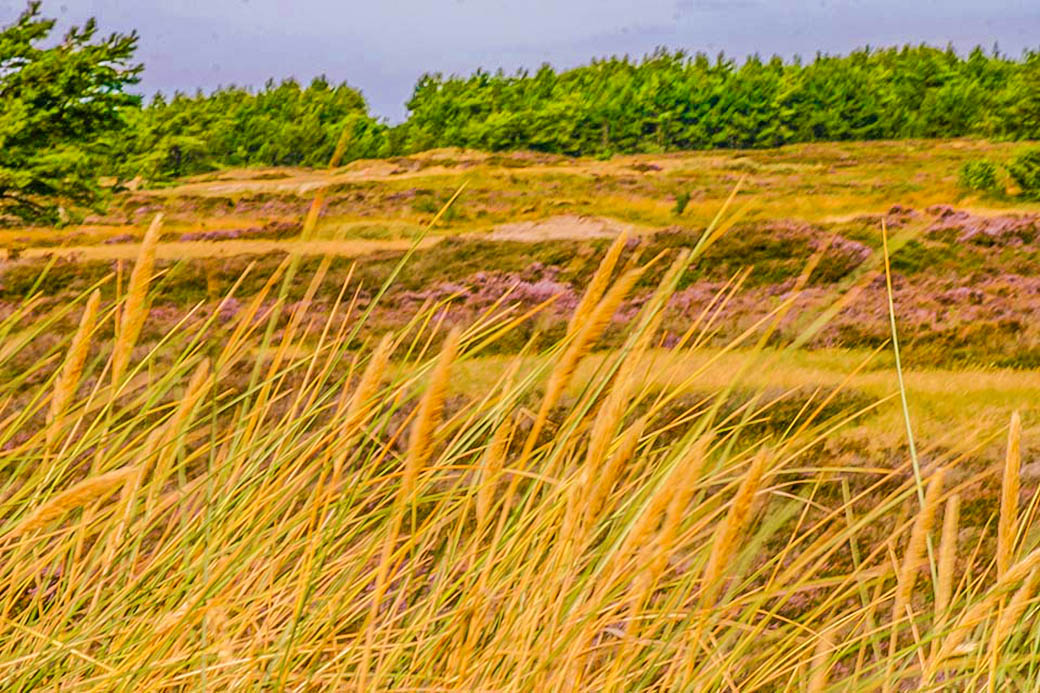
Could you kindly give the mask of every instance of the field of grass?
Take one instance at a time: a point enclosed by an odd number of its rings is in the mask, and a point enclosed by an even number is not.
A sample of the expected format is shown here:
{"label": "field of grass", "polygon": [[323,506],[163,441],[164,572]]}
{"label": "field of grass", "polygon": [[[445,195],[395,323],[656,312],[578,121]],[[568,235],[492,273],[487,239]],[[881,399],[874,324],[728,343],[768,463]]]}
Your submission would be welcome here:
{"label": "field of grass", "polygon": [[[327,205],[317,227],[317,237],[382,239],[409,238],[420,230],[463,182],[467,190],[433,231],[433,235],[453,235],[492,230],[496,225],[570,214],[603,217],[653,230],[675,225],[702,227],[709,223],[738,180],[745,180],[737,199],[748,202],[747,220],[795,219],[820,224],[847,221],[863,215],[884,214],[894,203],[921,210],[936,204],[948,204],[985,214],[1013,211],[1040,213],[1040,203],[977,197],[957,188],[958,169],[965,161],[982,158],[1004,162],[1025,145],[974,140],[862,142],[792,145],[780,149],[620,156],[604,161],[537,154],[493,154],[447,149],[386,161],[360,161],[329,171],[293,169],[230,170],[197,177],[170,187],[119,194],[105,214],[89,218],[85,227],[61,231],[13,229],[0,231],[0,243],[31,245],[84,245],[128,233],[139,236],[155,211],[165,211],[168,236],[203,230],[243,229],[275,221],[299,223],[316,188],[327,190]],[[675,198],[685,192],[691,197],[681,216],[675,214]]]}
{"label": "field of grass", "polygon": [[[640,369],[646,372],[647,386],[673,390],[688,398],[729,387],[733,373],[741,373],[741,388],[771,393],[773,398],[798,402],[798,407],[814,393],[828,393],[840,389],[845,400],[875,407],[846,426],[837,437],[882,457],[906,443],[898,397],[898,386],[890,353],[861,350],[822,350],[785,352],[738,349],[726,352],[705,346],[693,353],[662,350],[648,353]],[[981,462],[982,452],[974,449],[981,441],[1005,428],[1012,411],[1028,412],[1029,436],[1040,436],[1035,414],[1040,397],[1040,372],[1003,369],[971,370],[921,369],[908,372],[906,381],[910,396],[910,410],[918,436],[936,448],[966,453],[973,450]],[[487,390],[514,361],[513,357],[497,356],[473,359],[459,366],[452,386],[463,396],[474,397]],[[586,358],[576,372],[575,382],[584,384],[611,356],[600,352]],[[533,357],[522,362],[524,370],[546,367]],[[1040,481],[1040,463],[1027,472]],[[576,397],[580,386],[575,383],[571,394]],[[996,462],[991,454],[985,461]]]}
{"label": "field of grass", "polygon": [[[1038,464],[1040,366],[1038,206],[964,197],[955,187],[956,169],[965,158],[1009,156],[1011,146],[962,141],[807,145],[767,151],[583,160],[443,151],[388,162],[360,162],[332,171],[225,172],[162,190],[128,193],[83,229],[5,229],[0,240],[19,255],[0,266],[0,618],[0,687],[4,690],[963,690],[1036,690],[1040,683]],[[299,226],[320,186],[326,186],[324,213]],[[890,320],[895,315],[906,389],[900,389]],[[891,274],[887,275],[881,225],[888,227]],[[680,216],[673,198],[685,189],[692,198]],[[455,208],[443,205],[465,183]]]}

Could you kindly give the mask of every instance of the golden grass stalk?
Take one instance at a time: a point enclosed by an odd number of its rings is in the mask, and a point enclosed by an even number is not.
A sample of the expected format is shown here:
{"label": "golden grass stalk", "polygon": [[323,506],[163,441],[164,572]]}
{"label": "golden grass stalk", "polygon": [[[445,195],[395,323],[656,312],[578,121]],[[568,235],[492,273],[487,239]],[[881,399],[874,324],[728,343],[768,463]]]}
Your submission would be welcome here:
{"label": "golden grass stalk", "polygon": [[959,494],[953,494],[946,502],[939,553],[938,570],[938,583],[935,596],[933,630],[937,634],[941,633],[945,627],[948,617],[955,577],[958,533],[959,529],[959,518],[961,498]]}
{"label": "golden grass stalk", "polygon": [[622,230],[611,244],[589,282],[585,292],[575,309],[568,323],[567,334],[569,336],[576,333],[606,291],[618,260],[628,240],[628,230]]}
{"label": "golden grass stalk", "polygon": [[817,643],[809,667],[809,676],[806,688],[807,693],[822,693],[827,689],[831,667],[830,658],[835,648],[833,637],[830,628],[825,628],[817,634]]}
{"label": "golden grass stalk", "polygon": [[367,419],[371,413],[373,400],[378,390],[394,349],[395,343],[391,335],[387,334],[380,341],[370,356],[369,360],[348,402],[340,431],[341,437],[350,437]]}
{"label": "golden grass stalk", "polygon": [[128,466],[82,480],[66,490],[56,495],[33,510],[7,534],[8,538],[13,538],[42,527],[70,511],[101,499],[124,485],[127,480],[136,473],[136,467]]}
{"label": "golden grass stalk", "polygon": [[166,437],[170,438],[184,432],[197,403],[206,391],[206,386],[210,379],[210,359],[206,356],[195,368],[175,412],[166,426]]}
{"label": "golden grass stalk", "polygon": [[661,528],[655,540],[654,555],[648,566],[656,580],[664,570],[674,550],[683,519],[687,516],[691,500],[699,485],[707,458],[707,451],[712,439],[711,435],[706,435],[698,439],[684,462],[681,475],[677,480],[666,510]]}
{"label": "golden grass stalk", "polygon": [[339,454],[335,455],[329,489],[334,492],[339,486],[344,461],[349,452],[357,432],[371,416],[375,403],[374,399],[379,389],[381,380],[386,370],[395,345],[392,335],[387,334],[381,340],[372,353],[366,366],[347,404],[341,425],[338,427],[335,439],[332,443],[343,448]]}
{"label": "golden grass stalk", "polygon": [[597,521],[600,511],[627,463],[633,458],[648,421],[645,416],[633,422],[623,433],[616,450],[608,458],[600,474],[591,477],[591,482],[582,507],[584,514],[584,524],[586,528],[591,526]]}
{"label": "golden grass stalk", "polygon": [[63,414],[77,391],[82,371],[89,351],[91,336],[95,327],[100,301],[100,290],[95,290],[89,297],[76,332],[71,342],[63,365],[55,384],[47,419],[46,445],[49,449],[55,441],[61,429]]}
{"label": "golden grass stalk", "polygon": [[460,331],[454,327],[448,335],[442,347],[425,392],[419,404],[415,421],[412,428],[399,497],[403,501],[410,499],[414,491],[418,475],[426,464],[432,452],[434,432],[439,422],[449,382],[452,365],[456,358],[460,340]]}
{"label": "golden grass stalk", "polygon": [[898,625],[903,619],[907,611],[919,571],[925,561],[925,553],[928,536],[934,524],[935,515],[942,495],[945,470],[942,466],[933,472],[926,489],[925,501],[914,522],[897,578],[897,583],[891,618],[891,629],[884,690],[891,690],[893,683],[892,679],[895,666],[899,632]]}
{"label": "golden grass stalk", "polygon": [[617,554],[618,560],[624,560],[637,553],[641,553],[642,549],[650,542],[658,529],[676,488],[675,483],[681,475],[682,465],[677,463],[668,476],[653,492],[642,511],[627,534]]}
{"label": "golden grass stalk", "polygon": [[[632,374],[634,369],[623,364],[619,369],[610,391],[597,410],[588,438],[588,445],[582,469],[586,483],[582,484],[583,489],[588,487],[587,481],[598,476],[602,465],[607,456],[611,444],[614,438],[614,432],[622,419],[629,401],[629,394],[632,388]],[[632,359],[633,365],[636,359]]]}
{"label": "golden grass stalk", "polygon": [[508,420],[502,422],[496,429],[481,459],[479,482],[476,501],[477,535],[482,534],[490,519],[496,491],[503,469],[512,426]]}
{"label": "golden grass stalk", "polygon": [[1020,486],[1021,458],[1021,418],[1017,411],[1012,414],[1010,423],[1004,470],[1002,481],[1000,514],[998,524],[997,554],[996,559],[998,579],[1004,576],[1012,562],[1017,534],[1018,502]]}
{"label": "golden grass stalk", "polygon": [[589,313],[560,357],[549,377],[543,398],[520,458],[521,465],[525,463],[548,419],[549,413],[565,390],[581,359],[600,336],[628,293],[645,271],[647,266],[627,271],[614,283],[600,302]]}
{"label": "golden grass stalk", "polygon": [[910,599],[920,568],[924,562],[926,539],[934,524],[935,512],[939,504],[943,488],[945,469],[939,466],[933,473],[927,486],[924,505],[915,519],[904,555],[897,581],[898,583],[893,611],[893,619],[900,619]]}
{"label": "golden grass stalk", "polygon": [[574,540],[585,525],[583,518],[589,507],[589,493],[594,486],[605,483],[612,487],[614,480],[613,475],[618,470],[604,470],[603,465],[615,436],[615,431],[622,420],[629,401],[635,367],[638,358],[633,350],[619,367],[610,390],[596,412],[588,438],[586,453],[577,478],[570,490],[561,536],[566,541]]}
{"label": "golden grass stalk", "polygon": [[415,492],[419,475],[429,458],[433,448],[433,435],[439,422],[450,375],[451,367],[456,358],[460,340],[460,331],[454,327],[448,334],[442,347],[425,392],[419,403],[412,429],[403,472],[387,534],[384,539],[381,555],[376,571],[368,617],[364,630],[365,640],[359,674],[359,687],[365,690],[375,635],[374,626],[382,599],[386,592],[391,572],[391,562],[407,504],[411,501]]}
{"label": "golden grass stalk", "polygon": [[706,453],[711,440],[711,436],[705,436],[697,440],[688,454],[670,477],[667,489],[663,489],[662,498],[667,497],[667,504],[664,508],[664,518],[656,535],[651,541],[647,541],[640,562],[642,570],[635,583],[633,607],[636,612],[648,601],[656,584],[666,569],[673,553],[681,525],[688,512],[690,502],[698,487],[706,460]]}
{"label": "golden grass stalk", "polygon": [[164,428],[163,436],[147,498],[147,512],[151,512],[169,474],[175,451],[172,441],[187,430],[191,417],[199,401],[206,392],[211,378],[209,358],[204,358],[195,369],[174,414]]}
{"label": "golden grass stalk", "polygon": [[139,492],[152,457],[158,449],[164,436],[164,428],[160,427],[152,430],[141,447],[138,458],[132,466],[134,472],[127,477],[123,485],[120,497],[120,505],[122,509],[119,522],[114,532],[110,535],[105,556],[103,563],[107,569],[132,519]]}
{"label": "golden grass stalk", "polygon": [[145,235],[136,261],[130,277],[125,301],[119,323],[111,359],[112,367],[112,384],[117,387],[129,364],[129,360],[147,316],[147,292],[154,268],[155,253],[159,238],[162,224],[162,213],[157,213]]}
{"label": "golden grass stalk", "polygon": [[922,682],[923,687],[931,683],[947,659],[954,655],[974,629],[982,622],[992,617],[1000,602],[1011,588],[1029,577],[1032,572],[1040,567],[1040,548],[1035,550],[1011,566],[1002,578],[998,580],[991,590],[962,613],[956,621],[955,626],[943,640],[938,650],[929,660]]}
{"label": "golden grass stalk", "polygon": [[712,541],[710,554],[703,571],[701,601],[704,606],[709,606],[714,600],[721,586],[721,582],[727,571],[738,540],[745,530],[751,515],[754,499],[760,488],[770,460],[770,452],[763,449],[752,459],[732,501],[726,516],[716,529]]}
{"label": "golden grass stalk", "polygon": [[[601,476],[601,467],[606,458],[617,427],[621,421],[630,402],[632,392],[638,384],[640,368],[644,366],[644,358],[663,316],[663,309],[679,274],[687,265],[689,253],[684,250],[665,274],[654,294],[644,307],[643,312],[646,318],[624,359],[617,369],[610,391],[597,411],[589,437],[587,452],[582,470],[583,478],[577,490],[584,497],[592,486],[592,480]],[[609,485],[613,483],[613,477],[606,480]]]}
{"label": "golden grass stalk", "polygon": [[993,631],[990,643],[990,650],[988,684],[989,691],[996,690],[998,674],[998,667],[1004,645],[1008,639],[1020,625],[1020,619],[1032,602],[1040,575],[1040,569],[1034,568],[1026,577],[1019,589],[1014,593],[1008,603],[1001,611]]}

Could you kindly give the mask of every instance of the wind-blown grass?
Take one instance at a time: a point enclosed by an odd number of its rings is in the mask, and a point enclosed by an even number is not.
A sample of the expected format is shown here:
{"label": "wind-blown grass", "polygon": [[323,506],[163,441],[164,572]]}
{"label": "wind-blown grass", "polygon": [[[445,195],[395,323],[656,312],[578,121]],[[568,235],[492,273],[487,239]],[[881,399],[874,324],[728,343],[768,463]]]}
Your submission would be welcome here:
{"label": "wind-blown grass", "polygon": [[[5,690],[742,690],[855,690],[995,687],[1034,690],[1040,682],[1034,618],[1040,559],[1031,503],[1023,514],[1009,496],[1001,506],[999,556],[982,533],[973,546],[957,540],[961,494],[985,475],[952,474],[961,460],[921,454],[922,507],[911,461],[852,467],[820,456],[824,445],[850,417],[823,418],[828,394],[810,398],[792,423],[769,428],[774,401],[740,382],[790,344],[764,349],[771,327],[793,304],[789,298],[733,345],[756,344],[743,366],[692,403],[677,396],[710,372],[713,361],[668,385],[643,367],[664,307],[681,274],[696,263],[724,223],[661,272],[659,289],[628,325],[623,345],[574,377],[636,276],[669,265],[657,258],[618,268],[612,251],[571,328],[557,343],[531,342],[487,388],[460,401],[451,374],[538,311],[520,314],[507,297],[471,324],[454,325],[450,304],[426,304],[404,327],[369,345],[355,339],[380,292],[364,307],[347,285],[331,315],[311,314],[309,300],[287,305],[279,272],[225,324],[214,314],[192,329],[175,328],[154,347],[135,345],[150,279],[137,272],[120,306],[99,306],[94,290],[44,316],[17,309],[0,321],[0,364],[14,357],[64,314],[84,312],[81,331],[43,355],[28,377],[0,383],[0,629],[0,686]],[[925,546],[944,514],[937,573],[926,571]],[[694,362],[706,360],[696,330],[674,349]],[[1014,420],[1007,468],[1019,469],[1020,424]],[[308,296],[326,276],[319,267]]]}

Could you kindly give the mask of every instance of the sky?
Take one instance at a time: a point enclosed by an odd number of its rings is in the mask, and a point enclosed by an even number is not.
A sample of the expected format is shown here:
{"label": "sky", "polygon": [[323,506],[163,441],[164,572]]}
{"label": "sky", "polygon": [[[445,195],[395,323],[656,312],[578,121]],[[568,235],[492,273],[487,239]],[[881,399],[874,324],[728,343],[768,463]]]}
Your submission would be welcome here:
{"label": "sky", "polygon": [[[1025,48],[1040,48],[1040,0],[645,0],[219,0],[43,0],[43,11],[66,27],[96,16],[102,32],[137,30],[141,36],[138,57],[146,66],[139,92],[209,89],[228,84],[260,86],[270,77],[295,77],[306,82],[319,73],[361,89],[374,113],[396,123],[407,114],[404,105],[423,72],[468,73],[477,68],[536,68],[546,61],[561,69],[609,55],[641,56],[661,46],[742,57],[750,54],[812,57],[817,51],[844,53],[857,47],[923,43],[968,50],[976,44],[1018,57]],[[0,0],[0,24],[9,24],[25,6],[24,0]]]}

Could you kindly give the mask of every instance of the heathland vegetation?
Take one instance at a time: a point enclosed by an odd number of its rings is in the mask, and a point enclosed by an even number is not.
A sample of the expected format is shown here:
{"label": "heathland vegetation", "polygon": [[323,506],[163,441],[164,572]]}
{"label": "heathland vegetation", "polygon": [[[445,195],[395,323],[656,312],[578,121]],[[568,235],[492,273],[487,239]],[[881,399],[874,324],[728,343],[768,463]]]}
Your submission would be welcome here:
{"label": "heathland vegetation", "polygon": [[1038,56],[960,55],[927,47],[860,52],[805,62],[715,60],[669,53],[529,75],[422,78],[407,122],[392,128],[370,116],[358,91],[323,79],[156,98],[144,105],[133,95],[135,35],[100,38],[93,24],[54,41],[34,4],[0,41],[0,200],[10,225],[0,235],[0,506],[0,690],[717,691],[1040,691],[1040,323],[1040,156],[1022,141],[1037,137]]}

